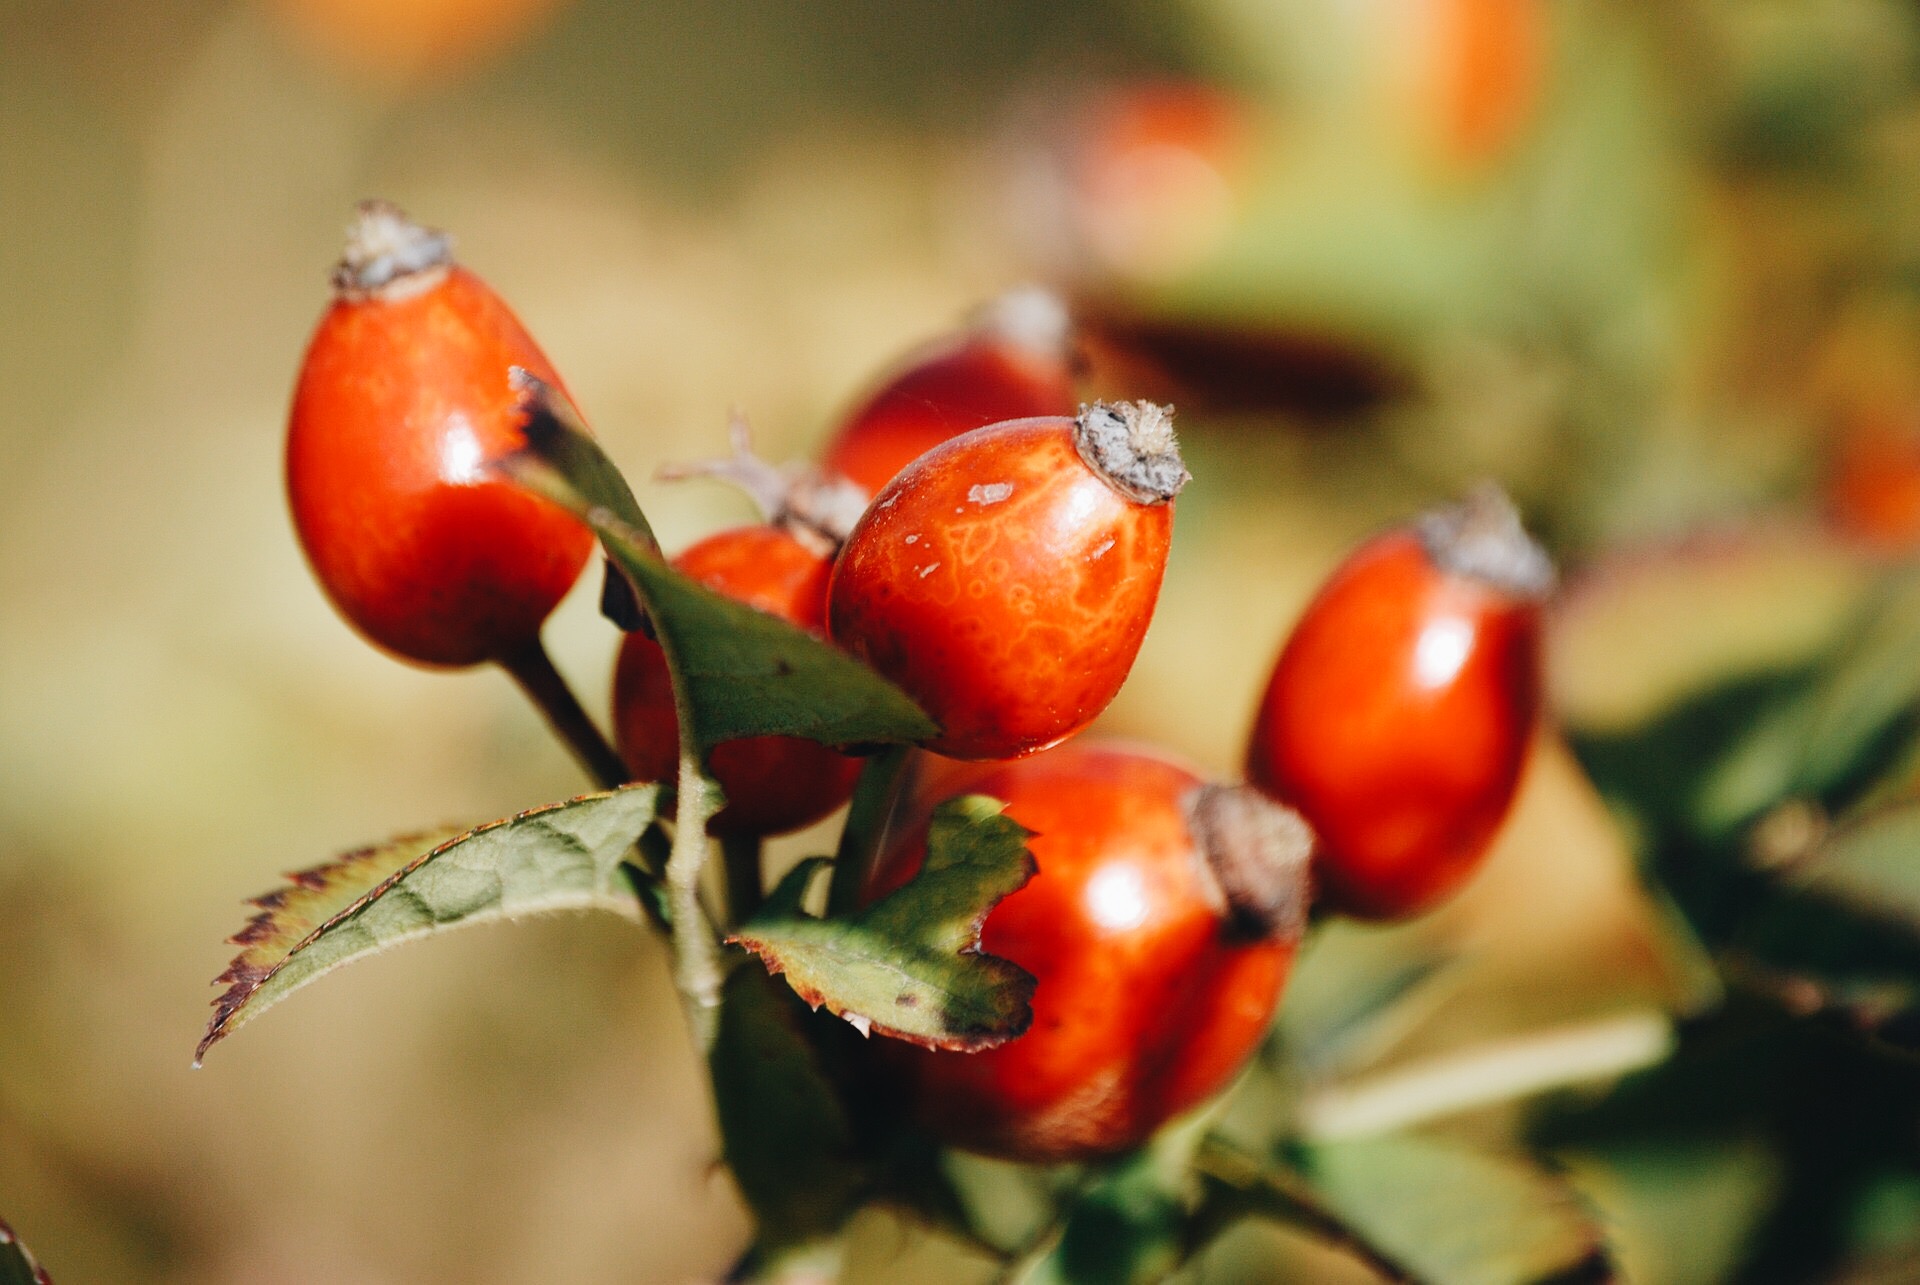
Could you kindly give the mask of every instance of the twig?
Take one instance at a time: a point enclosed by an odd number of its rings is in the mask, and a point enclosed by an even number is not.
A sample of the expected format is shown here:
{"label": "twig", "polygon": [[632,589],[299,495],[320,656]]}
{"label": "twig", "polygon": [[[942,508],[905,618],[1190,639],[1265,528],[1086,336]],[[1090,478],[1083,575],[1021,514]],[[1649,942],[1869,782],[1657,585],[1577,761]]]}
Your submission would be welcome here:
{"label": "twig", "polygon": [[614,789],[631,779],[620,757],[594,723],[554,665],[537,635],[528,646],[499,658],[497,663],[509,674],[545,717],[547,722],[601,788]]}
{"label": "twig", "polygon": [[1298,1107],[1298,1125],[1301,1136],[1312,1141],[1379,1134],[1543,1091],[1612,1077],[1654,1064],[1670,1053],[1674,1039],[1670,1022],[1662,1013],[1636,1012],[1511,1039],[1428,1060],[1351,1083],[1326,1086],[1304,1093]]}

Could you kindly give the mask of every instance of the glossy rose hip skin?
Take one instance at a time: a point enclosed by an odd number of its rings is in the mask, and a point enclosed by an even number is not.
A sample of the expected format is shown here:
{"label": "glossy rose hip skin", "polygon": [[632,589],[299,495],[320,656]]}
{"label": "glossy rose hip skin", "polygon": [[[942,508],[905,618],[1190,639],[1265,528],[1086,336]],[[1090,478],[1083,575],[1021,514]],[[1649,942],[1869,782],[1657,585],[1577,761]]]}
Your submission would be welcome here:
{"label": "glossy rose hip skin", "polygon": [[927,453],[880,492],[854,529],[835,567],[828,604],[834,640],[904,688],[944,730],[928,747],[956,759],[1005,759],[1043,749],[1087,725],[1116,695],[1141,645],[1164,575],[1173,518],[1172,496],[1186,480],[1163,409],[1146,403],[1090,407],[1079,417],[1011,421],[965,434]]}
{"label": "glossy rose hip skin", "polygon": [[[860,762],[802,737],[762,736],[721,743],[712,750],[708,765],[729,801],[708,825],[713,834],[764,836],[795,830],[827,815],[847,801],[859,772]],[[674,560],[674,567],[707,587],[815,633],[824,632],[825,598],[831,562],[818,548],[777,527],[762,525],[723,531],[690,547]],[[616,666],[613,689],[615,735],[621,754],[637,781],[674,781],[679,752],[678,723],[667,670],[660,645],[636,632],[625,636]]]}
{"label": "glossy rose hip skin", "polygon": [[1047,291],[1028,286],[1008,293],[985,308],[968,329],[915,355],[850,414],[825,451],[824,466],[853,480],[871,496],[923,453],[964,432],[1004,420],[1075,413],[1077,398],[1070,348],[1070,323],[1063,303]]}
{"label": "glossy rose hip skin", "polygon": [[484,463],[521,445],[519,396],[509,374],[516,365],[558,388],[558,375],[503,301],[481,279],[449,260],[444,238],[412,223],[391,206],[367,203],[335,279],[337,296],[315,330],[294,394],[287,446],[287,487],[296,529],[313,571],[338,610],[371,641],[404,658],[427,665],[460,666],[501,659],[536,642],[542,621],[575,582],[594,545],[590,532],[559,508],[485,475]]}
{"label": "glossy rose hip skin", "polygon": [[1525,763],[1541,700],[1540,599],[1551,583],[1551,568],[1497,492],[1372,539],[1350,556],[1319,591],[1284,646],[1260,705],[1248,752],[1248,780],[1303,813],[1319,838],[1313,865],[1322,903],[1330,909],[1372,919],[1418,914],[1456,890],[1479,865],[1510,807]]}
{"label": "glossy rose hip skin", "polygon": [[1305,832],[1295,826],[1261,877],[1282,909],[1259,937],[1234,926],[1189,818],[1204,783],[1189,770],[1149,751],[1078,741],[1026,760],[940,771],[913,796],[908,825],[880,857],[870,886],[873,899],[905,883],[924,860],[928,814],[942,799],[973,791],[1003,799],[1009,815],[1036,833],[1029,842],[1039,873],[992,909],[983,926],[982,949],[1024,967],[1037,978],[1030,1029],[1006,1044],[978,1053],[932,1051],[885,1039],[872,1046],[921,1123],[946,1143],[1027,1163],[1083,1159],[1135,1148],[1163,1123],[1223,1089],[1265,1034],[1294,956],[1304,904]]}

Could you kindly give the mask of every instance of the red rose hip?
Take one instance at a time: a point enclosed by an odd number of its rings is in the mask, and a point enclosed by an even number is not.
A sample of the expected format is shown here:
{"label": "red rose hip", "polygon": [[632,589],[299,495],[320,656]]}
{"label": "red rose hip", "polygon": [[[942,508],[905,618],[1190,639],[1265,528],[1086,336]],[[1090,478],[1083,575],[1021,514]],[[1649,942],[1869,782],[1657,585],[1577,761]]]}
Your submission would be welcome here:
{"label": "red rose hip", "polygon": [[1006,759],[1042,750],[1086,726],[1116,695],[1141,645],[1165,571],[1176,495],[1187,480],[1166,408],[1142,402],[1087,406],[1079,416],[1008,421],[965,434],[925,454],[879,493],[855,527],[835,567],[828,600],[832,638],[906,690],[943,729],[927,748],[957,759]]}
{"label": "red rose hip", "polygon": [[507,306],[481,279],[452,261],[447,239],[382,202],[361,205],[344,257],[334,272],[335,298],[314,332],[294,393],[287,446],[287,485],[295,526],[315,576],[343,616],[373,642],[404,658],[427,665],[462,666],[509,657],[536,644],[541,623],[576,580],[594,545],[591,533],[563,510],[486,474],[485,463],[522,445],[520,395],[510,373],[517,366],[558,388],[558,375]]}
{"label": "red rose hip", "polygon": [[1255,785],[1302,812],[1318,836],[1313,866],[1321,900],[1329,908],[1365,918],[1395,918],[1420,913],[1451,893],[1478,867],[1514,798],[1541,702],[1540,604],[1554,577],[1546,556],[1526,535],[1506,497],[1489,487],[1458,507],[1442,509],[1367,542],[1341,565],[1307,608],[1279,656],[1259,709],[1248,752],[1247,774]]}
{"label": "red rose hip", "polygon": [[1028,842],[1039,872],[990,911],[982,927],[982,949],[1018,964],[1036,977],[1031,1027],[1006,1044],[975,1053],[928,1050],[889,1040],[873,1048],[900,1083],[914,1117],[951,1145],[1030,1163],[1083,1159],[1135,1148],[1163,1123],[1223,1089],[1265,1034],[1292,963],[1305,913],[1308,834],[1297,816],[1248,789],[1210,786],[1185,767],[1148,750],[1077,742],[1025,760],[939,774],[915,793],[900,837],[881,853],[870,885],[875,898],[906,882],[923,862],[930,811],[945,798],[976,792],[1003,799],[1009,815],[1035,833]]}
{"label": "red rose hip", "polygon": [[1077,402],[1071,347],[1071,324],[1065,305],[1054,294],[1038,287],[1024,287],[1009,291],[983,308],[965,331],[918,352],[850,414],[826,450],[823,463],[873,495],[922,453],[964,432],[1008,419],[1074,414]]}

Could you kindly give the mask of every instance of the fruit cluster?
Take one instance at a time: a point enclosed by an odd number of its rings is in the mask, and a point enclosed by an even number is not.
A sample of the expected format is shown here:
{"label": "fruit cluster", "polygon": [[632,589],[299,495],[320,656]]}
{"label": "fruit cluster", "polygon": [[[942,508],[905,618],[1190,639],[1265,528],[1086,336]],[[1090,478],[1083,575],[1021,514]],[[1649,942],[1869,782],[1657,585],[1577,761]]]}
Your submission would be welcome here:
{"label": "fruit cluster", "polygon": [[[1259,707],[1241,784],[1216,783],[1152,747],[1072,741],[1117,694],[1143,641],[1166,569],[1176,498],[1187,480],[1168,408],[1141,401],[1079,403],[1068,312],[1044,291],[1008,295],[957,336],[915,354],[852,413],[824,452],[824,467],[871,496],[850,524],[808,497],[846,493],[812,475],[770,498],[766,522],[708,536],[672,563],[689,580],[829,640],[898,686],[939,726],[895,782],[894,823],[875,839],[861,898],[872,904],[910,883],[925,857],[934,807],[963,794],[991,795],[1028,831],[1037,875],[987,914],[979,944],[1037,979],[1027,1033],[982,1052],[943,1051],[880,1040],[874,1049],[923,1127],[952,1144],[1035,1162],[1124,1151],[1226,1085],[1268,1029],[1310,907],[1379,919],[1418,914],[1457,888],[1483,858],[1516,792],[1540,702],[1540,605],[1553,573],[1504,498],[1491,489],[1368,541],[1335,572],[1286,639]],[[644,628],[625,636],[614,679],[615,760],[544,661],[539,629],[586,564],[593,538],[571,515],[499,477],[489,464],[524,444],[528,386],[565,398],[558,376],[503,301],[451,258],[447,240],[380,202],[362,206],[293,399],[286,474],[295,523],[315,575],[344,616],[377,645],[422,665],[502,664],[533,693],[603,783],[674,779],[684,713],[662,646]],[[815,822],[847,802],[862,771],[856,748],[770,734],[720,743],[704,764],[727,798],[709,830],[747,844]],[[735,901],[758,900],[757,866]]]}

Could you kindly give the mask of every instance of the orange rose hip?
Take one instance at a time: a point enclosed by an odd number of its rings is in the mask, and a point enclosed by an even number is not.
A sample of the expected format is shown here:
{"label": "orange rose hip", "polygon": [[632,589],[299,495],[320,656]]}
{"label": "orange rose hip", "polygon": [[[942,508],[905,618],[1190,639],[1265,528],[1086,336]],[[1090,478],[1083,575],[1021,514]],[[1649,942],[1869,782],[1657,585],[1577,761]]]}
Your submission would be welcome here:
{"label": "orange rose hip", "polygon": [[967,431],[1009,419],[1073,414],[1077,404],[1071,347],[1071,322],[1064,302],[1040,287],[1022,287],[1005,293],[982,309],[963,332],[918,351],[849,415],[825,451],[824,466],[852,480],[871,496],[925,451]]}
{"label": "orange rose hip", "polygon": [[299,375],[289,421],[285,475],[296,531],[317,579],[342,615],[370,640],[398,656],[426,665],[462,666],[503,659],[536,643],[543,620],[574,583],[594,546],[589,531],[561,509],[488,475],[486,463],[522,445],[520,395],[510,374],[515,366],[558,388],[559,376],[504,302],[481,279],[452,261],[448,240],[380,201],[360,205],[344,257],[333,273],[335,297],[316,329]]}
{"label": "orange rose hip", "polygon": [[1130,669],[1153,613],[1169,551],[1174,497],[1187,481],[1166,407],[1140,402],[1085,406],[1079,416],[1008,421],[969,432],[927,453],[880,491],[852,532],[835,568],[828,598],[832,639],[905,689],[943,729],[927,748],[957,759],[1006,759],[1041,750],[1085,727],[1113,699]]}
{"label": "orange rose hip", "polygon": [[1245,787],[1211,787],[1185,767],[1147,749],[1075,742],[1027,759],[936,775],[914,793],[900,837],[881,853],[870,886],[874,899],[908,881],[924,859],[928,818],[937,803],[961,793],[983,793],[1006,801],[1008,815],[1035,833],[1028,843],[1038,868],[1033,880],[991,909],[982,926],[982,949],[1019,965],[1035,976],[1032,1025],[1010,1042],[975,1053],[928,1050],[886,1039],[873,1047],[921,1124],[950,1145],[1033,1163],[1086,1159],[1135,1148],[1167,1121],[1224,1088],[1265,1034],[1289,972],[1304,920],[1308,834],[1297,816]]}
{"label": "orange rose hip", "polygon": [[1514,798],[1541,702],[1540,605],[1554,578],[1550,562],[1525,533],[1505,496],[1492,488],[1366,542],[1338,568],[1306,610],[1283,647],[1260,704],[1248,751],[1249,781],[1302,813],[1317,834],[1313,871],[1326,907],[1365,918],[1399,918],[1424,911],[1457,889],[1482,860]]}

